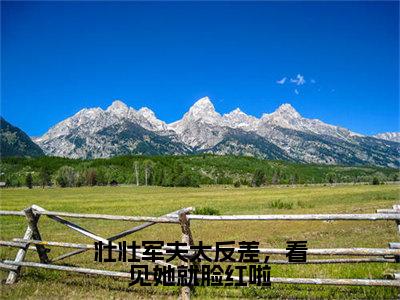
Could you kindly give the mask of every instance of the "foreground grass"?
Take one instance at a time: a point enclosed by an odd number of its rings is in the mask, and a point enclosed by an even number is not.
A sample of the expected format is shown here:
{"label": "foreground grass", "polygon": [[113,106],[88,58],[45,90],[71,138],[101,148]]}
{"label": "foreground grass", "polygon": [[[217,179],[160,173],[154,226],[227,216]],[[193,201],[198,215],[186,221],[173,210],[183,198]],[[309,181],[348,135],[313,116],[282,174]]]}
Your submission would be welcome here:
{"label": "foreground grass", "polygon": [[[374,186],[363,186],[245,188],[205,187],[201,188],[121,187],[104,187],[61,189],[5,189],[0,191],[2,210],[20,210],[32,204],[37,204],[49,210],[88,213],[158,216],[188,206],[201,208],[210,207],[224,214],[366,213],[372,213],[379,208],[388,208],[399,201],[399,186],[394,185]],[[214,222],[192,221],[193,239],[210,244],[223,240],[248,241],[259,241],[262,247],[286,248],[286,240],[308,240],[308,248],[328,247],[387,247],[387,242],[399,240],[393,220],[376,222],[350,221],[322,222],[318,221],[274,222]],[[127,281],[31,268],[23,270],[21,280],[13,286],[1,286],[1,298],[53,298],[58,297],[79,298],[120,298],[133,297],[176,298],[178,288],[128,288]],[[397,298],[397,288],[377,287],[340,287],[274,284],[268,289],[250,288],[196,288],[195,295],[200,298],[233,297],[253,298],[258,297],[360,299]],[[393,264],[379,263],[352,265],[272,265],[271,276],[280,277],[336,278],[383,278],[384,274],[399,268]],[[92,243],[92,241],[42,216],[40,223],[42,238],[46,240]],[[174,224],[159,224],[136,233],[125,240],[162,240],[168,242],[179,240],[181,235],[179,226]],[[77,223],[102,236],[109,236],[133,226],[126,222],[83,220],[75,219]],[[2,241],[23,236],[26,224],[22,218],[3,216],[0,220],[0,234]],[[99,265],[93,261],[93,252],[88,252],[63,261],[71,265],[93,268],[105,268],[129,272],[129,265],[121,263]],[[16,249],[0,248],[0,259],[14,258]],[[53,248],[49,257],[55,257],[69,250]],[[38,261],[33,251],[27,255],[27,261]],[[1,272],[1,279],[5,278],[7,273]]]}

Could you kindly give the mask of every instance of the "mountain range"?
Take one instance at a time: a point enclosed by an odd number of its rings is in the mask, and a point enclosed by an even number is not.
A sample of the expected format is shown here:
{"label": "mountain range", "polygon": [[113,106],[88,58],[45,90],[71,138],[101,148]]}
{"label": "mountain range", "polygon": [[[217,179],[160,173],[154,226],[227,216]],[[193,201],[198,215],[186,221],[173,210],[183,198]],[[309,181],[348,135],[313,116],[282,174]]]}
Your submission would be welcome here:
{"label": "mountain range", "polygon": [[206,153],[244,155],[273,159],[310,163],[357,165],[372,165],[394,167],[400,167],[399,154],[400,150],[399,133],[390,133],[374,136],[365,136],[341,127],[327,124],[317,119],[304,118],[289,104],[283,104],[275,111],[257,118],[246,114],[238,108],[229,113],[222,115],[216,111],[211,101],[207,96],[196,102],[180,120],[169,124],[157,118],[154,112],[146,107],[137,110],[116,99],[106,110],[99,108],[86,108],[52,127],[43,136],[33,139],[47,155],[60,156],[72,158],[102,158],[127,154],[183,154]]}
{"label": "mountain range", "polygon": [[26,156],[32,157],[39,156],[43,156],[44,154],[43,150],[39,146],[33,142],[27,134],[20,129],[12,125],[4,119],[5,118],[0,117],[0,157],[15,156],[25,157]]}

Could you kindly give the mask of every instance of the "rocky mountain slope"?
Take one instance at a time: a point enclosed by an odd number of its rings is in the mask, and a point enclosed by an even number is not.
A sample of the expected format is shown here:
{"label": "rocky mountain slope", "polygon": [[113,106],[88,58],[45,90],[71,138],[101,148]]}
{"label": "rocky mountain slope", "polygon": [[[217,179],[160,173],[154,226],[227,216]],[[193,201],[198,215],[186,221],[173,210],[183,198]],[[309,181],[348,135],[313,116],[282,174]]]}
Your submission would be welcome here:
{"label": "rocky mountain slope", "polygon": [[283,104],[275,111],[269,114],[264,114],[259,118],[245,114],[238,108],[224,115],[219,114],[208,97],[204,97],[196,102],[180,120],[167,124],[157,118],[153,111],[147,108],[136,110],[127,106],[121,101],[115,101],[105,110],[100,108],[84,109],[73,116],[57,124],[35,141],[49,155],[86,158],[107,157],[123,154],[175,154],[198,153],[232,154],[254,156],[271,159],[277,159],[313,163],[359,165],[373,165],[395,167],[399,166],[400,143],[377,137],[364,136],[338,126],[327,124],[317,119],[304,118],[289,104]]}
{"label": "rocky mountain slope", "polygon": [[105,111],[100,108],[83,109],[73,116],[57,124],[41,137],[34,140],[48,155],[60,156],[74,158],[101,158],[131,153],[152,155],[157,154],[184,154],[192,151],[189,147],[178,141],[173,131],[169,131],[166,124],[156,118],[154,113],[149,108],[144,108],[137,110],[127,107],[123,102],[116,100]]}
{"label": "rocky mountain slope", "polygon": [[400,132],[384,132],[386,133],[382,133],[374,135],[374,137],[381,139],[382,139],[395,142],[400,142]]}
{"label": "rocky mountain slope", "polygon": [[8,157],[13,156],[22,157],[27,156],[25,157],[43,156],[44,154],[41,148],[30,139],[28,135],[18,128],[14,126],[7,122],[4,118],[0,117],[0,157]]}

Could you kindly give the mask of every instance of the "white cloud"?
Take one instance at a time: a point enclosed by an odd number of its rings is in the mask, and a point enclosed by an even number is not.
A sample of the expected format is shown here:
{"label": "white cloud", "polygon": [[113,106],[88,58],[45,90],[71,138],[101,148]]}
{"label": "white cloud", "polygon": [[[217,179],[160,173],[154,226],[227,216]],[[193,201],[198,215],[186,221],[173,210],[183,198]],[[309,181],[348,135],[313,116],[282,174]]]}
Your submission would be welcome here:
{"label": "white cloud", "polygon": [[315,85],[316,81],[315,79],[311,79],[310,81],[313,85],[314,83]]}
{"label": "white cloud", "polygon": [[297,95],[299,95],[299,91],[296,89],[295,88],[294,93]]}
{"label": "white cloud", "polygon": [[294,83],[299,86],[300,85],[304,85],[306,82],[303,75],[299,74],[297,74],[296,78],[292,79],[289,80],[293,83]]}
{"label": "white cloud", "polygon": [[287,77],[285,77],[280,80],[276,81],[277,84],[284,84],[286,81]]}

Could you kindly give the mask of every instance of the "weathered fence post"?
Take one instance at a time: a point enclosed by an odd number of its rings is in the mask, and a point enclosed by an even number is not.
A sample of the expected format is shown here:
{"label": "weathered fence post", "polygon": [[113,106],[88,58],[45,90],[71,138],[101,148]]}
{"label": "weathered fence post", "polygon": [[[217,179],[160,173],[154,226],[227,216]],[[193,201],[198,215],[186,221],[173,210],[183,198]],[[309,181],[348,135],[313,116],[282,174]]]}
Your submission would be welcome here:
{"label": "weathered fence post", "polygon": [[[40,215],[36,215],[33,211],[32,207],[24,209],[24,213],[27,220],[28,224],[26,231],[23,238],[25,240],[29,240],[33,239],[37,240],[41,240],[41,236],[37,225]],[[47,254],[47,249],[40,245],[36,245],[36,247],[41,263],[48,263],[49,261]],[[6,284],[14,284],[18,278],[21,269],[20,265],[16,270],[11,270],[7,278]],[[26,256],[26,252],[29,247],[29,243],[25,243],[25,246],[19,249],[17,253],[16,257],[14,261],[17,262],[22,262]]]}
{"label": "weathered fence post", "polygon": [[[389,213],[393,213],[400,212],[400,205],[394,205],[393,204],[392,209],[382,209],[376,211],[378,212]],[[399,249],[400,245],[400,243],[394,242],[390,243],[389,244],[389,248],[394,249]],[[400,235],[400,220],[395,220],[396,224],[397,231]],[[400,257],[399,255],[395,255],[395,261],[398,263],[400,263]]]}
{"label": "weathered fence post", "polygon": [[[38,221],[40,217],[40,215],[34,213],[32,207],[31,207],[24,210],[25,215],[28,221],[28,226],[31,228],[32,232],[32,239],[37,240],[42,240],[38,227]],[[41,263],[49,263],[49,259],[47,255],[48,250],[50,249],[46,249],[43,245],[35,245],[38,253],[39,257]]]}
{"label": "weathered fence post", "polygon": [[[400,205],[393,205],[393,210],[396,211],[400,212]],[[400,220],[396,220],[397,230],[398,228],[398,232],[400,235]]]}
{"label": "weathered fence post", "polygon": [[[6,280],[6,284],[14,284],[18,278],[21,268],[21,266],[17,266],[17,270],[11,270]],[[29,247],[29,243],[25,243],[25,247],[19,249],[16,256],[14,261],[18,263],[23,261],[25,257],[27,251]],[[28,240],[32,239],[32,231],[30,227],[31,226],[27,226],[23,239]]]}
{"label": "weathered fence post", "polygon": [[[179,214],[179,221],[181,226],[182,234],[182,242],[187,244],[189,246],[194,244],[193,241],[193,237],[190,228],[190,222],[187,217],[187,212],[183,212]],[[184,300],[189,300],[190,298],[190,287],[188,286],[182,286],[180,293],[179,299]],[[182,266],[183,265],[188,267],[190,263],[188,262],[182,262]]]}
{"label": "weathered fence post", "polygon": [[[398,220],[396,220],[397,230],[400,235],[400,221]],[[393,205],[393,210],[398,211],[400,211],[400,205]],[[398,263],[400,263],[400,256],[395,256],[395,261]],[[400,289],[398,289],[398,299],[400,299]],[[395,279],[400,280],[400,278],[396,278],[396,277],[395,275]]]}

